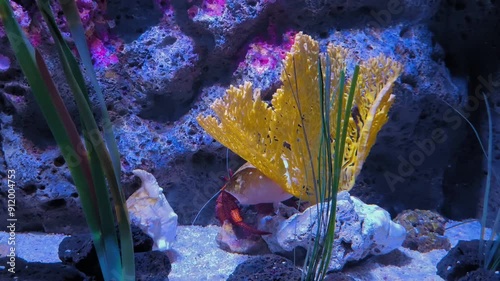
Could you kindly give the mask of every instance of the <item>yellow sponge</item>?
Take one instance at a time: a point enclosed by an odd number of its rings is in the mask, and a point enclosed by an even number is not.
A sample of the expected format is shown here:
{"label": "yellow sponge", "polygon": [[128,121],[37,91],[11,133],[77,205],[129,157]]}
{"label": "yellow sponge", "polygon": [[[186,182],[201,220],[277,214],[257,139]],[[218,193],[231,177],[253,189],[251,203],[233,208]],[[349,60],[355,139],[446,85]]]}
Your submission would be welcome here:
{"label": "yellow sponge", "polygon": [[[297,33],[294,44],[284,60],[284,67],[281,77],[282,85],[273,96],[271,105],[261,100],[259,89],[253,89],[251,83],[247,82],[238,87],[231,86],[227,91],[227,95],[213,103],[212,108],[216,116],[198,116],[197,121],[212,137],[252,164],[265,175],[275,181],[286,191],[304,200],[316,202],[312,170],[317,171],[317,159],[321,129],[321,119],[318,76],[318,58],[322,60],[322,66],[326,66],[326,56],[320,54],[318,42],[306,35]],[[393,102],[392,87],[402,68],[400,64],[386,57],[380,56],[361,64],[348,130],[339,191],[351,189],[374,142],[377,134],[388,119],[387,114]],[[340,72],[345,70],[347,50],[330,44],[327,49],[328,56],[331,61],[331,92],[335,93],[339,85]],[[337,106],[333,103],[330,113],[330,120],[336,120]],[[344,94],[346,100],[351,81],[347,78]],[[335,132],[335,122],[331,122],[331,133]],[[333,152],[335,140],[332,135],[331,142]]]}

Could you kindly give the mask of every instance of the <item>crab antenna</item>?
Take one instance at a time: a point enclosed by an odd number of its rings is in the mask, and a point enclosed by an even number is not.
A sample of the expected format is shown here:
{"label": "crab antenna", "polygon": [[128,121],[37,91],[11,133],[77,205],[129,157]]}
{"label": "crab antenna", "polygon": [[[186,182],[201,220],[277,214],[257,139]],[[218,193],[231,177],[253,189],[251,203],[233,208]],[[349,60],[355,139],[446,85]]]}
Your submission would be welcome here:
{"label": "crab antenna", "polygon": [[202,207],[195,217],[192,223],[193,226],[195,222],[201,213],[203,209],[207,206],[209,202],[213,200],[213,199],[223,190],[221,189],[217,191],[216,194],[213,195]]}
{"label": "crab antenna", "polygon": [[232,171],[230,171],[229,166],[229,150],[230,149],[226,148],[226,170],[228,173],[228,178],[231,178],[232,176]]}
{"label": "crab antenna", "polygon": [[[227,182],[223,187],[214,194],[202,207],[197,214],[192,222],[192,224],[193,226],[195,222],[203,210],[208,204],[211,201],[223,190],[227,184]],[[233,173],[229,168],[229,150],[230,149],[226,148],[226,171],[228,172],[228,176],[227,181],[232,177]]]}

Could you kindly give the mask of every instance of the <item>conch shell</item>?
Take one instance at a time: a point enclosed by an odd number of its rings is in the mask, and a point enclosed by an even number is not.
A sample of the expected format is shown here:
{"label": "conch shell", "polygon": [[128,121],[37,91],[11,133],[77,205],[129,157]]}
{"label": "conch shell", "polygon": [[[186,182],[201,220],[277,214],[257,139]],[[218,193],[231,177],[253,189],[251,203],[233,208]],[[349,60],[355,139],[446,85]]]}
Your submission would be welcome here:
{"label": "conch shell", "polygon": [[167,250],[171,248],[171,244],[175,241],[178,220],[178,216],[169,204],[162,192],[164,190],[158,184],[154,176],[143,170],[137,169],[132,172],[141,179],[142,183],[141,187],[132,194],[127,200],[127,206],[132,222],[141,228],[147,234],[154,239],[153,250]]}
{"label": "conch shell", "polygon": [[254,166],[247,162],[236,171],[227,184],[225,190],[236,198],[241,204],[248,205],[253,205],[263,203],[278,203],[292,197],[293,196],[278,185],[278,184],[266,176]]}

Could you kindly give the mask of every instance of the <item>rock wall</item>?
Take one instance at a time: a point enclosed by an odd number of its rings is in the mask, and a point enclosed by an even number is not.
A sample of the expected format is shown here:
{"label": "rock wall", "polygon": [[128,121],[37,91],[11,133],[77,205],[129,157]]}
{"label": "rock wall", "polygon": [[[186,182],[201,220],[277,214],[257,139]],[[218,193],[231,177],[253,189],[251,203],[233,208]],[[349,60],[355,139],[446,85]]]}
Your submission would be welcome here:
{"label": "rock wall", "polygon": [[[469,128],[464,124],[456,125],[459,118],[449,105],[461,110],[465,105],[471,88],[466,74],[451,72],[448,68],[450,49],[444,49],[430,29],[441,30],[444,23],[433,17],[438,11],[452,9],[439,1],[313,0],[304,1],[266,0],[220,0],[170,1],[122,1],[109,0],[104,7],[100,1],[88,7],[106,10],[103,18],[96,16],[94,22],[106,22],[105,28],[90,32],[89,38],[105,38],[93,44],[94,59],[122,157],[122,180],[128,196],[139,187],[139,179],[133,177],[132,169],[143,169],[153,174],[179,217],[179,224],[190,224],[198,212],[223,184],[218,177],[227,175],[226,150],[201,130],[195,119],[198,114],[208,113],[211,102],[222,95],[230,84],[240,84],[247,79],[262,89],[264,99],[269,99],[278,85],[281,60],[290,47],[295,33],[302,31],[311,35],[325,45],[331,41],[349,48],[352,63],[383,53],[396,59],[404,65],[404,70],[395,87],[396,102],[390,114],[390,120],[380,134],[352,193],[367,203],[380,205],[394,215],[408,208],[431,209],[441,211],[450,207],[454,193],[445,188],[458,170],[451,170],[459,149],[467,139]],[[37,106],[33,101],[29,88],[12,54],[6,38],[2,37],[0,80],[0,172],[2,182],[0,193],[1,207],[6,200],[6,169],[16,169],[19,176],[17,198],[20,231],[62,232],[70,234],[86,231],[87,227],[79,206],[78,196],[67,168]],[[39,46],[46,58],[73,116],[78,115],[50,44],[46,39],[48,32],[42,28],[38,31],[44,39]],[[213,199],[202,212],[196,224],[215,223]],[[235,170],[243,161],[229,152],[229,167]],[[480,162],[483,157],[475,150],[468,150],[465,156]],[[479,185],[462,190],[465,195],[478,193]],[[496,100],[494,106],[497,121],[499,104]],[[36,9],[28,9],[33,18],[37,17]],[[5,212],[0,211],[0,220],[5,221]],[[463,177],[476,177],[478,173],[471,173]],[[85,25],[93,24],[92,17]]]}

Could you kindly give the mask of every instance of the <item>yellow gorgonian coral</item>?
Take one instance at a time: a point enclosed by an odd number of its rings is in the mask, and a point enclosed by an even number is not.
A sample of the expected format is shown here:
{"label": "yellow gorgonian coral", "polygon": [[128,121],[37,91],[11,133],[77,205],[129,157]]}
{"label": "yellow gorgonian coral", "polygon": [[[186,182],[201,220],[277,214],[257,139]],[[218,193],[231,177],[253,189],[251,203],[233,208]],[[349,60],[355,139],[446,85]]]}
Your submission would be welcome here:
{"label": "yellow gorgonian coral", "polygon": [[[254,90],[248,81],[239,87],[231,86],[227,91],[227,95],[213,103],[212,108],[216,116],[198,116],[198,122],[212,137],[252,164],[265,175],[280,185],[283,189],[297,197],[312,202],[316,201],[312,171],[316,171],[321,129],[320,92],[318,80],[318,58],[322,60],[322,66],[326,65],[326,55],[320,54],[318,42],[308,36],[301,33],[296,35],[294,44],[284,60],[284,68],[281,76],[282,86],[274,93],[271,105],[260,99],[260,89]],[[388,112],[394,100],[392,93],[392,85],[401,72],[401,65],[386,57],[380,56],[360,65],[360,70],[355,92],[353,108],[350,117],[339,190],[350,190],[376,138],[377,134],[388,119]],[[331,93],[335,93],[339,86],[340,73],[345,70],[347,50],[330,44],[327,49],[328,57],[331,62]],[[331,120],[335,120],[337,106],[333,104],[330,111]],[[347,99],[351,81],[347,78],[344,95]],[[331,133],[335,132],[335,122],[331,122]],[[335,144],[335,137],[331,136],[332,152]]]}

